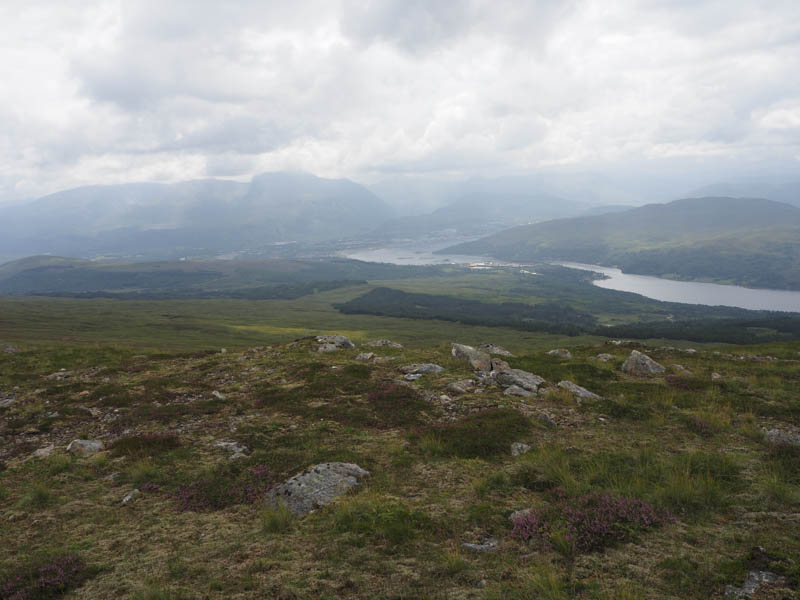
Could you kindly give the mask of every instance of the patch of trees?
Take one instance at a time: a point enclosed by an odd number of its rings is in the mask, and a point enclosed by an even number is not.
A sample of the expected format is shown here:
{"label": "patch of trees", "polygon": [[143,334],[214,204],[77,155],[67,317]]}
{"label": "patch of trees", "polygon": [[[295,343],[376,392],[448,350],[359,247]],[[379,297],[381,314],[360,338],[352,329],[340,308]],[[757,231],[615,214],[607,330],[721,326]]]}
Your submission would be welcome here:
{"label": "patch of trees", "polygon": [[381,287],[349,301],[334,306],[345,314],[361,314],[420,319],[436,319],[474,325],[508,327],[521,330],[572,335],[584,334],[639,339],[659,338],[688,340],[698,342],[718,342],[738,344],[760,343],[770,341],[800,340],[800,317],[771,313],[752,312],[752,316],[691,318],[633,323],[608,327],[599,325],[593,315],[573,308],[567,304],[551,302],[534,305],[519,303],[488,303],[475,300],[466,300],[449,296],[413,293]]}

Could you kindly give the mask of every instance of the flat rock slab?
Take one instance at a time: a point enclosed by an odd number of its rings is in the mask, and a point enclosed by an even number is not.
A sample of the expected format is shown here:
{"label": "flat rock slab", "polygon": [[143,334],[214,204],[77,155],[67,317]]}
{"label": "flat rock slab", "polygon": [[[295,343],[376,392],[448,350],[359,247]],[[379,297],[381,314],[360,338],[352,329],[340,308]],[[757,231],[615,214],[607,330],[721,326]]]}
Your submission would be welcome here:
{"label": "flat rock slab", "polygon": [[489,354],[478,350],[471,346],[460,344],[452,343],[451,355],[455,358],[467,361],[474,370],[486,371],[491,370],[491,358]]}
{"label": "flat rock slab", "polygon": [[507,387],[514,385],[532,392],[537,392],[539,387],[545,380],[541,377],[520,369],[509,369],[509,370],[498,372],[494,378],[500,384]]}
{"label": "flat rock slab", "polygon": [[360,479],[371,474],[357,465],[352,463],[331,462],[318,464],[274,487],[267,493],[266,500],[272,503],[283,502],[290,511],[297,515],[304,515],[330,503],[334,499],[360,483]]}
{"label": "flat rock slab", "polygon": [[558,383],[558,387],[565,390],[581,399],[588,399],[597,400],[601,398],[600,396],[568,380],[563,380]]}
{"label": "flat rock slab", "polygon": [[387,340],[382,339],[380,340],[374,340],[366,343],[367,346],[374,347],[386,347],[399,349],[404,347],[401,344]]}
{"label": "flat rock slab", "polygon": [[502,347],[494,344],[486,344],[482,344],[477,347],[478,350],[485,352],[489,354],[510,357],[515,356],[510,352]]}
{"label": "flat rock slab", "polygon": [[632,350],[630,357],[622,364],[622,369],[625,373],[636,376],[645,376],[664,373],[665,368],[648,356],[636,350]]}
{"label": "flat rock slab", "polygon": [[503,392],[505,396],[514,396],[518,397],[529,398],[535,396],[535,392],[530,391],[516,385],[512,385],[507,388]]}
{"label": "flat rock slab", "polygon": [[400,367],[401,372],[408,374],[421,375],[431,373],[440,373],[444,371],[444,368],[439,365],[431,363],[420,363],[416,364],[412,364]]}

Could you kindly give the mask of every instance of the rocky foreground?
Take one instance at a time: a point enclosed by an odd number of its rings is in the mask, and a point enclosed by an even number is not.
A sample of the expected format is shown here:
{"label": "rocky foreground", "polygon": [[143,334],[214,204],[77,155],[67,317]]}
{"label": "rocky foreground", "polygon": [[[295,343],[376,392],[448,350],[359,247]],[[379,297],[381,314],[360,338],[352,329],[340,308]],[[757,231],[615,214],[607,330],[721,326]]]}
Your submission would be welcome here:
{"label": "rocky foreground", "polygon": [[448,343],[436,348],[405,348],[389,340],[354,340],[331,334],[279,346],[178,356],[14,349],[0,353],[0,485],[0,597],[277,598],[793,598],[800,582],[800,358],[797,345],[772,345],[763,353],[646,347],[626,342],[515,355],[497,345]]}

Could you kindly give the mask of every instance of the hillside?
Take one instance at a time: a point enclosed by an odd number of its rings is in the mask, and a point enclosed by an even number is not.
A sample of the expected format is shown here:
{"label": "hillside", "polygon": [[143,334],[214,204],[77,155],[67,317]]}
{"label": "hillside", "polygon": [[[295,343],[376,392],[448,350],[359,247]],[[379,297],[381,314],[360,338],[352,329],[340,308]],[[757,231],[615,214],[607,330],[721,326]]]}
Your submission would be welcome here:
{"label": "hillside", "polygon": [[395,237],[417,237],[421,235],[447,230],[457,235],[479,235],[504,229],[509,227],[561,217],[579,214],[584,206],[578,203],[547,194],[502,194],[486,192],[468,194],[443,207],[425,215],[399,218],[391,220],[381,226],[375,233]]}
{"label": "hillside", "polygon": [[377,196],[352,181],[324,179],[305,174],[269,173],[255,177],[250,184],[219,180],[209,180],[164,184],[149,183],[82,187],[50,195],[26,204],[0,207],[0,256],[19,256],[48,253],[89,257],[100,255],[167,258],[264,247],[276,242],[333,240],[369,231],[392,216],[392,212]]}
{"label": "hillside", "polygon": [[800,208],[768,200],[741,198],[709,197],[684,199],[664,204],[652,204],[617,213],[557,220],[514,228],[479,240],[443,249],[442,253],[481,254],[512,261],[563,260],[620,267],[624,272],[679,278],[725,282],[757,287],[788,289],[800,289]]}
{"label": "hillside", "polygon": [[[359,336],[349,349],[342,338],[310,339],[225,353],[198,345],[191,354],[145,353],[134,348],[79,345],[0,350],[0,541],[0,595],[5,598],[412,598],[517,599],[540,598],[697,600],[733,594],[755,578],[763,598],[791,598],[800,585],[800,457],[795,386],[799,376],[796,343],[720,351],[602,344],[524,351],[516,356],[473,354],[489,373],[452,354],[448,338],[431,345],[373,345]],[[635,348],[668,368],[649,376],[625,366]],[[330,496],[317,491],[315,483],[334,467],[349,473]]]}

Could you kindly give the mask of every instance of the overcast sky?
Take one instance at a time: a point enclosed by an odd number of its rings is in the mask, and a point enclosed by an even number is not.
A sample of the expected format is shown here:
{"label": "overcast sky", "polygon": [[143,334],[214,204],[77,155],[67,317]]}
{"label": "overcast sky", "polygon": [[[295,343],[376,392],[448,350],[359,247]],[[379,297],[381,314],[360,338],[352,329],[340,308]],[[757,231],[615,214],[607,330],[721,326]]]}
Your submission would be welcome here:
{"label": "overcast sky", "polygon": [[660,164],[675,160],[759,169],[800,167],[800,0],[491,1],[468,0],[302,1],[102,0],[4,0],[0,5],[0,201],[30,197],[82,184],[222,177],[245,179],[261,171],[290,169],[369,182],[396,174],[426,173],[433,176],[490,175],[559,168],[623,169],[630,164]]}

